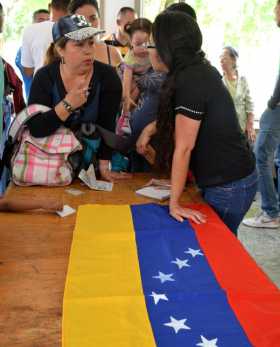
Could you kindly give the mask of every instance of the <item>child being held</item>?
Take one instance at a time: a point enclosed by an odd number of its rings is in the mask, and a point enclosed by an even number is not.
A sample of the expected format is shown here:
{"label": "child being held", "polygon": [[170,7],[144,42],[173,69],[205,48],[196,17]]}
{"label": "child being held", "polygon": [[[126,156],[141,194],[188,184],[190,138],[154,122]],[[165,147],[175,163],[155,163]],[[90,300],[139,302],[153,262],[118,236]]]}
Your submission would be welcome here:
{"label": "child being held", "polygon": [[124,58],[123,87],[123,110],[118,122],[117,129],[118,134],[131,134],[130,120],[129,118],[131,109],[136,106],[138,93],[137,92],[137,86],[139,81],[147,72],[151,67],[147,45],[151,34],[152,24],[148,19],[140,18],[131,23],[126,26],[126,31],[129,35],[131,42],[131,48]]}

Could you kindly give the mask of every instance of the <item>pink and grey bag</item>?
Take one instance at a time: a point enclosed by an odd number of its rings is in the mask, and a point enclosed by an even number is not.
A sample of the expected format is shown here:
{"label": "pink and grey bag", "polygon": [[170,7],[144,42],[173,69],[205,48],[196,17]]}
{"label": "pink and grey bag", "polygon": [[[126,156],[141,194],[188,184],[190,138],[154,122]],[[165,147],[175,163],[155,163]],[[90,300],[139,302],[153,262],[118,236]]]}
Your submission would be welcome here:
{"label": "pink and grey bag", "polygon": [[12,179],[15,184],[23,186],[37,185],[52,186],[62,186],[70,184],[74,177],[74,171],[68,160],[71,153],[82,150],[82,146],[71,130],[62,126],[52,135],[42,138],[36,138],[31,135],[28,129],[25,125],[27,121],[39,113],[48,112],[50,108],[40,105],[30,105],[16,116],[15,120],[11,126],[9,134],[16,144],[11,161],[11,167]]}

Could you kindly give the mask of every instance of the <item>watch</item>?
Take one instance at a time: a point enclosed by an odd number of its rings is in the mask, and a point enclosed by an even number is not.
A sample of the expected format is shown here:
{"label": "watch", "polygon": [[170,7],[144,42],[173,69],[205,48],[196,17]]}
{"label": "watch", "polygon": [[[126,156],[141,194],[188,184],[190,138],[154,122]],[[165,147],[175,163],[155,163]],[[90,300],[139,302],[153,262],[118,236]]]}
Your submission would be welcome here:
{"label": "watch", "polygon": [[67,101],[64,99],[63,98],[62,103],[67,112],[71,113],[70,114],[74,112],[75,111],[71,104]]}

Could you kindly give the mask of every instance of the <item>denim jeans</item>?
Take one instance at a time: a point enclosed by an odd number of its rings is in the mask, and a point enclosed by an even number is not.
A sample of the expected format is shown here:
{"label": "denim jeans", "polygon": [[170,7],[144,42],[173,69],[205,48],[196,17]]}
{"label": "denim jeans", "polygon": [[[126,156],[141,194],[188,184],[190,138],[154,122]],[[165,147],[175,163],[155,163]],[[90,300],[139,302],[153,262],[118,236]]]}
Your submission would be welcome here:
{"label": "denim jeans", "polygon": [[257,167],[259,179],[259,188],[261,195],[261,207],[270,217],[274,218],[279,215],[279,200],[277,191],[276,191],[273,179],[273,169],[275,152],[280,142],[280,106],[277,106],[274,110],[268,109],[262,115],[260,122],[260,130],[257,139],[255,149]]}
{"label": "denim jeans", "polygon": [[204,200],[212,207],[223,221],[234,234],[237,235],[237,229],[243,218],[249,209],[256,193],[258,184],[257,173],[255,169],[254,172],[248,176],[239,180],[223,185],[214,187],[204,188],[202,192]]}

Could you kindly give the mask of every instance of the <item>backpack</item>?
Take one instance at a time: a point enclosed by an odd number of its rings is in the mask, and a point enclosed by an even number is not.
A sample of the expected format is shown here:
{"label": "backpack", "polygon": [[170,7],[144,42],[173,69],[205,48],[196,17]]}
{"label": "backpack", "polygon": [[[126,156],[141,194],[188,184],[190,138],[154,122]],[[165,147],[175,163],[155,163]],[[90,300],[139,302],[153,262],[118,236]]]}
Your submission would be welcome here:
{"label": "backpack", "polygon": [[55,132],[49,136],[41,138],[36,138],[31,135],[25,124],[33,117],[41,113],[47,112],[51,108],[41,105],[30,105],[17,115],[11,125],[4,151],[3,158],[0,164],[0,177],[5,166],[10,168],[11,172],[11,177],[15,184],[25,186],[34,185],[61,186],[70,184],[74,177],[74,171],[72,166],[68,160],[71,154],[82,150],[82,146],[71,130],[62,126]]}

